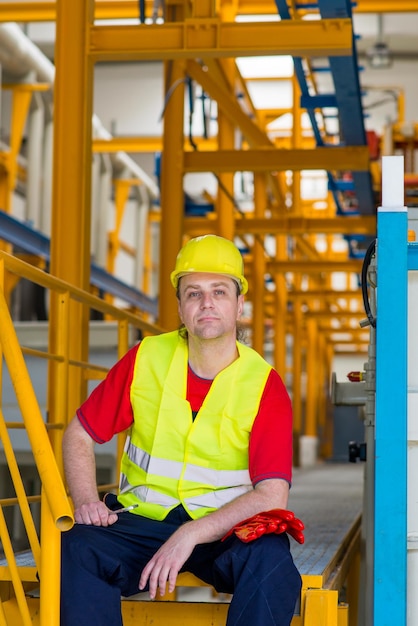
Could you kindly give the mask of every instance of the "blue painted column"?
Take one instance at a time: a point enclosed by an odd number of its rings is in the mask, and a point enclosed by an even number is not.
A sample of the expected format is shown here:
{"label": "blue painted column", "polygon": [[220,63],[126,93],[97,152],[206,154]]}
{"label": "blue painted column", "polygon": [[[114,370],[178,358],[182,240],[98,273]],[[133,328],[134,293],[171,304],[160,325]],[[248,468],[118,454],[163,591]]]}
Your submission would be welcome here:
{"label": "blue painted column", "polygon": [[383,157],[383,186],[382,206],[378,210],[377,241],[377,309],[376,344],[376,409],[375,432],[375,497],[374,626],[406,626],[407,612],[407,288],[408,280],[407,209],[403,205],[403,157]]}

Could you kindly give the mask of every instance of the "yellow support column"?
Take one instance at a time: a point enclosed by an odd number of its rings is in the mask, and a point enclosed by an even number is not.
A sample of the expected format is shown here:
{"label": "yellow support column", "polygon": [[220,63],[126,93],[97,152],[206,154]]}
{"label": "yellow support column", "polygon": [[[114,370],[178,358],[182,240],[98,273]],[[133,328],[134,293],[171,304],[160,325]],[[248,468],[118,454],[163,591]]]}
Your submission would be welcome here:
{"label": "yellow support column", "polygon": [[329,433],[327,428],[328,424],[329,390],[330,372],[328,368],[327,357],[327,346],[325,333],[318,331],[318,358],[317,362],[318,366],[318,382],[317,386],[318,390],[318,424],[322,434],[321,447],[322,456],[329,459],[332,455],[332,441],[329,436]]}
{"label": "yellow support column", "polygon": [[317,409],[318,391],[317,368],[318,344],[318,337],[316,320],[312,318],[308,318],[307,323],[307,349],[306,362],[307,384],[306,417],[305,434],[310,437],[317,437]]}
{"label": "yellow support column", "polygon": [[305,599],[304,626],[339,626],[338,615],[338,591],[318,589],[307,589]]}
{"label": "yellow support column", "polygon": [[[352,612],[349,609],[349,605],[345,603],[340,603],[338,606],[338,626],[349,626],[350,622],[350,616]],[[357,626],[357,620],[353,623]]]}
{"label": "yellow support column", "polygon": [[172,89],[171,95],[165,110],[163,148],[161,168],[161,214],[160,235],[159,318],[158,322],[161,327],[171,331],[179,325],[176,300],[173,288],[170,282],[170,274],[174,267],[177,254],[182,242],[184,211],[183,175],[184,119],[184,89],[185,65],[182,60],[166,62],[165,69],[166,95]]}
{"label": "yellow support column", "polygon": [[[218,234],[229,239],[233,240],[235,232],[234,177],[234,173],[222,173],[218,175],[218,192],[216,202],[216,210],[218,221]],[[233,149],[235,146],[235,125],[231,119],[224,113],[221,99],[218,103],[218,144],[219,150],[228,149]],[[223,59],[219,61],[230,89],[233,94],[236,77],[236,70],[235,59]],[[237,8],[236,4],[229,2],[224,2],[220,7],[220,15],[223,22],[233,22],[235,18]],[[211,3],[211,10],[214,11],[214,3]]]}
{"label": "yellow support column", "polygon": [[[8,89],[12,91],[12,100],[10,130],[10,147],[9,151],[0,152],[0,209],[9,214],[12,210],[12,198],[16,183],[18,167],[18,157],[20,150],[23,135],[33,91],[47,90],[50,86],[43,84],[16,83],[16,84],[2,85],[3,89]],[[10,253],[12,248],[10,244],[2,243],[0,249]]]}
{"label": "yellow support column", "polygon": [[348,605],[350,608],[348,618],[347,626],[358,626],[359,602],[360,578],[361,558],[361,554],[358,549],[355,554],[348,573],[346,583]]}
{"label": "yellow support column", "polygon": [[[218,220],[218,234],[231,240],[233,240],[235,232],[234,179],[234,173],[220,173],[218,176],[218,191],[216,201],[216,212]],[[218,142],[219,150],[234,149],[235,130],[234,126],[226,115],[222,112],[222,101],[218,102]],[[232,59],[223,59],[222,66],[232,90],[235,78],[235,61]]]}
{"label": "yellow support column", "polygon": [[[293,76],[292,82],[293,88],[293,104],[292,108],[293,122],[292,137],[291,144],[293,149],[302,147],[302,137],[301,110],[299,105],[301,91],[296,76]],[[301,199],[301,171],[292,171],[292,213],[299,216],[303,214]]]}
{"label": "yellow support column", "polygon": [[[51,252],[51,273],[87,291],[90,283],[91,176],[92,150],[92,103],[93,65],[86,52],[89,46],[89,27],[93,21],[94,0],[59,0],[57,6],[55,61],[56,69],[54,112],[54,157],[52,203]],[[74,302],[70,314],[70,358],[79,361],[86,361],[88,349],[88,327],[89,311]],[[87,389],[79,368],[71,368],[69,379],[69,396],[68,416],[51,416],[52,421],[70,417],[86,395]],[[56,312],[52,306],[51,312],[50,335],[51,351],[54,352],[57,330],[55,322]],[[53,367],[50,371],[49,387],[50,393],[54,392],[54,372]]]}
{"label": "yellow support column", "polygon": [[[285,278],[282,273],[275,274],[275,288],[274,311],[273,325],[274,331],[274,365],[277,370],[285,382],[286,376],[286,338],[287,298],[287,290]],[[279,234],[276,238],[276,260],[287,258],[286,241],[286,237]]]}
{"label": "yellow support column", "polygon": [[318,327],[317,346],[317,355],[319,358],[317,361],[318,368],[317,373],[318,378],[317,387],[318,398],[317,402],[318,408],[318,423],[321,428],[325,426],[325,386],[326,377],[325,344],[325,336],[321,333]]}
{"label": "yellow support column", "polygon": [[6,206],[2,209],[9,213],[11,209],[11,202],[12,194],[16,184],[17,160],[21,144],[23,132],[26,121],[32,94],[31,90],[25,85],[14,85],[12,88],[12,108],[11,119],[10,142],[10,151],[7,155],[7,174]]}
{"label": "yellow support column", "polygon": [[[70,369],[69,362],[69,356],[73,339],[70,334],[71,322],[70,318],[72,306],[68,292],[66,293],[57,293],[52,291],[50,295],[50,306],[54,313],[55,318],[54,339],[56,354],[60,355],[62,359],[50,363],[50,373],[53,378],[54,384],[53,390],[49,388],[48,421],[53,423],[66,422],[71,415],[67,415],[69,401],[68,394],[68,382]],[[64,475],[62,447],[63,428],[57,428],[49,430],[48,434],[54,453],[58,468],[62,476]]]}
{"label": "yellow support column", "polygon": [[318,353],[318,340],[317,323],[314,318],[307,318],[307,325],[306,369],[307,379],[307,389],[306,398],[304,435],[301,439],[301,461],[303,465],[308,466],[313,465],[317,459],[317,417],[318,395],[317,363]]}
{"label": "yellow support column", "polygon": [[119,251],[119,245],[121,228],[126,205],[129,198],[129,195],[132,184],[132,180],[119,179],[114,180],[115,206],[115,212],[116,212],[114,228],[108,235],[108,252],[106,266],[109,273],[114,274],[116,258]]}
{"label": "yellow support column", "polygon": [[[293,415],[294,443],[294,462],[296,466],[300,466],[300,437],[302,433],[302,367],[303,345],[303,317],[301,307],[301,303],[297,300],[294,301],[293,322],[293,340],[292,363],[292,393]],[[301,285],[301,279],[300,274],[295,274],[294,289],[299,290]]]}
{"label": "yellow support column", "polygon": [[[265,325],[264,305],[265,291],[265,260],[264,241],[262,236],[259,235],[254,237],[253,252],[253,262],[251,298],[253,307],[252,340],[252,346],[259,354],[264,355]],[[266,180],[264,174],[254,173],[254,193],[255,217],[263,217],[265,213],[266,203]]]}

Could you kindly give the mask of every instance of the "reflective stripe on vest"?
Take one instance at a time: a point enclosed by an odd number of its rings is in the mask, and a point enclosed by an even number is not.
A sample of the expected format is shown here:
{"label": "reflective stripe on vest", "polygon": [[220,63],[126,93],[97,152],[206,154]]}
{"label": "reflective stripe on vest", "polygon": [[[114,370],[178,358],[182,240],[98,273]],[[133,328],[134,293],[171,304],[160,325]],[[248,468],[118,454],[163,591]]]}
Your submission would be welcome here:
{"label": "reflective stripe on vest", "polygon": [[126,443],[121,466],[120,502],[125,506],[141,501],[135,512],[156,519],[163,519],[171,508],[181,503],[194,519],[216,509],[252,488],[248,470],[248,449],[250,433],[271,368],[255,351],[238,343],[239,358],[216,376],[197,416],[193,422],[190,405],[186,400],[188,363],[187,342],[175,332],[143,339],[137,354],[131,390],[131,398],[134,414],[134,423]]}

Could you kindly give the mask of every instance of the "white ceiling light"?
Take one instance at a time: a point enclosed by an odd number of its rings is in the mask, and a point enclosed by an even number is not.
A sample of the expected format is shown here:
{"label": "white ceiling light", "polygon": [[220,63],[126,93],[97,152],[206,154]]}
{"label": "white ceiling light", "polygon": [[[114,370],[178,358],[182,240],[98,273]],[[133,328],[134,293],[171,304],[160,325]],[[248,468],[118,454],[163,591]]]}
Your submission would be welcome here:
{"label": "white ceiling light", "polygon": [[383,41],[383,15],[379,14],[377,15],[378,22],[378,30],[377,39],[374,45],[366,51],[366,53],[370,67],[377,69],[384,69],[390,67],[392,63],[392,56],[389,47],[386,42]]}

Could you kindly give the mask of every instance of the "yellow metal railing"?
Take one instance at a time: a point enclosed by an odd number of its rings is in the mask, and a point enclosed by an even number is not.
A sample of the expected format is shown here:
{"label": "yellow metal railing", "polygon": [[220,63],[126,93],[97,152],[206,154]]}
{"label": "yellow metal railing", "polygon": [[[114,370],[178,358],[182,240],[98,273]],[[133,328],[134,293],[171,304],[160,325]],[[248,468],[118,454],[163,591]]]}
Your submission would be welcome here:
{"label": "yellow metal railing", "polygon": [[[155,334],[162,331],[158,327],[129,312],[117,308],[95,296],[72,286],[17,258],[0,251],[0,382],[2,378],[3,358],[13,386],[22,422],[7,422],[1,399],[2,384],[0,387],[0,437],[15,495],[4,499],[0,493],[0,538],[4,557],[0,572],[0,626],[17,625],[29,626],[35,622],[42,626],[59,624],[60,533],[72,527],[74,521],[71,503],[67,495],[62,475],[61,441],[66,422],[73,416],[67,414],[68,381],[70,368],[80,368],[83,380],[103,378],[107,368],[92,363],[75,361],[69,357],[69,317],[70,305],[74,301],[115,321],[118,329],[117,350],[115,360],[128,350],[130,326],[146,334]],[[8,305],[9,293],[3,287],[15,283],[11,276],[28,280],[48,289],[50,304],[53,300],[58,306],[58,327],[54,329],[54,352],[33,349],[20,346]],[[42,487],[40,495],[27,494],[9,433],[9,429],[25,429]],[[45,419],[42,415],[24,357],[24,353],[47,360],[53,372],[53,389],[48,395],[49,399]],[[3,510],[10,506],[18,507],[27,536],[28,543],[33,559],[33,567],[22,566],[14,552],[12,537]],[[40,607],[36,607],[26,598],[26,591],[34,586],[39,576],[41,590]],[[35,502],[40,502],[41,529],[39,535],[30,505]],[[122,452],[122,436],[117,448],[117,458]]]}

